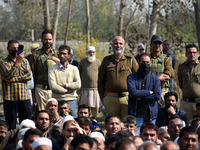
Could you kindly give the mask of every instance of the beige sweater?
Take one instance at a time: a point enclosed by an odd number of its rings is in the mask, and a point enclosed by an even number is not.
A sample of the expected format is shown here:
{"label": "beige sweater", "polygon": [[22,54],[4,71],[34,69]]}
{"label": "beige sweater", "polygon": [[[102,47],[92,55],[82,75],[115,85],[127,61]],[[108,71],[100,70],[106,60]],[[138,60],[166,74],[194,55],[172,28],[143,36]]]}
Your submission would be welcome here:
{"label": "beige sweater", "polygon": [[[77,89],[80,89],[81,86],[81,82],[79,72],[77,67],[70,64],[69,63],[67,69],[63,70],[64,69],[59,68],[59,64],[55,64],[55,65],[49,67],[48,70],[48,79],[50,88],[52,91],[52,97],[56,98],[58,101],[61,100],[73,100],[77,99],[77,95],[78,96],[76,92]],[[66,93],[67,89],[74,90],[74,92],[70,93]],[[64,84],[66,85],[66,89],[61,86],[58,84]]]}

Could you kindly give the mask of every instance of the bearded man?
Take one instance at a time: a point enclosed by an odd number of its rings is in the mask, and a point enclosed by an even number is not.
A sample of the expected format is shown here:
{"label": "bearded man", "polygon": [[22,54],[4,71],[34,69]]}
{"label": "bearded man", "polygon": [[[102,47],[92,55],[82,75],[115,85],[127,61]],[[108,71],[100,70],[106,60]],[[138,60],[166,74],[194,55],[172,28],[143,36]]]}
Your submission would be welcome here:
{"label": "bearded man", "polygon": [[187,125],[187,113],[182,109],[178,107],[177,108],[178,101],[178,97],[177,93],[173,92],[170,92],[166,93],[164,97],[165,101],[165,107],[160,109],[158,113],[157,124],[158,127],[165,126],[167,126],[170,119],[176,117],[178,117],[182,119]]}
{"label": "bearded man", "polygon": [[99,59],[96,59],[95,48],[94,46],[90,46],[87,51],[88,56],[80,61],[79,68],[78,66],[79,70],[81,79],[81,87],[80,96],[79,105],[83,104],[87,104],[91,109],[92,115],[93,117],[97,117],[97,113],[98,113],[100,99],[99,94],[97,88],[98,74],[101,63]]}
{"label": "bearded man", "polygon": [[118,36],[114,38],[112,43],[112,47],[114,54],[112,55],[107,56],[104,58],[100,67],[99,73],[98,84],[98,89],[102,103],[103,103],[108,114],[116,114],[120,117],[125,117],[128,113],[128,94],[129,96],[126,80],[127,76],[132,73],[137,71],[138,67],[138,65],[135,59],[130,56],[128,56],[124,55],[125,44],[125,40],[122,37]]}

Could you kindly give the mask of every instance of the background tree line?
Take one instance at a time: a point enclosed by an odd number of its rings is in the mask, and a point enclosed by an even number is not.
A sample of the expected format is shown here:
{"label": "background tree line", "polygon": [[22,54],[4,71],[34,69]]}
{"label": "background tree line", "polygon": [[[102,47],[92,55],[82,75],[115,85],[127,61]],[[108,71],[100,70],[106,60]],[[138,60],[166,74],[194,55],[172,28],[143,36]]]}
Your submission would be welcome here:
{"label": "background tree line", "polygon": [[164,39],[168,39],[173,42],[179,43],[184,42],[196,42],[199,31],[199,21],[194,21],[199,19],[199,0],[1,0],[0,11],[0,40],[5,41],[10,39],[25,40],[29,41],[33,40],[32,35],[34,33],[34,40],[36,41],[41,39],[41,33],[43,29],[50,29],[54,31],[54,40],[63,40],[66,45],[68,40],[75,40],[86,41],[86,48],[90,43],[91,38],[98,39],[98,41],[110,41],[117,35],[123,36],[126,40],[131,48],[135,48],[140,41],[148,46],[151,35],[156,33],[161,35]]}

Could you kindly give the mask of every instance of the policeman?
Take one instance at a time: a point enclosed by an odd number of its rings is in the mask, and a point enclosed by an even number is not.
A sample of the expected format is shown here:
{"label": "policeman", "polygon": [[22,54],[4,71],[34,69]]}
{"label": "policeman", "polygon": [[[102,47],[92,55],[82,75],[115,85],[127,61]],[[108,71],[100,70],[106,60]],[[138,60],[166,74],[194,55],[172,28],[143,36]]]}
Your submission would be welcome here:
{"label": "policeman", "polygon": [[116,114],[121,117],[127,116],[128,112],[128,94],[127,81],[126,83],[127,76],[133,72],[136,72],[138,68],[138,65],[135,59],[129,56],[124,55],[125,44],[125,40],[122,37],[118,36],[114,38],[112,43],[112,47],[114,54],[105,57],[100,67],[99,73],[98,84],[98,89],[102,103],[103,103],[108,114]]}
{"label": "policeman", "polygon": [[198,51],[198,47],[194,44],[190,44],[186,46],[186,50],[185,54],[187,58],[187,60],[178,66],[178,77],[179,85],[182,91],[182,95],[183,97],[181,103],[181,108],[185,110],[188,115],[188,120],[189,120],[196,114],[195,109],[196,103],[200,101],[200,91],[199,93],[200,87],[200,64],[198,58],[199,54]]}
{"label": "policeman", "polygon": [[171,58],[162,53],[162,46],[163,40],[162,42],[162,37],[156,34],[152,36],[151,41],[150,47],[151,63],[151,73],[152,73],[158,76],[161,82],[161,86],[162,90],[161,99],[159,102],[160,106],[163,107],[164,107],[164,98],[163,98],[165,94],[169,91],[170,84],[169,83],[169,79],[174,77],[174,72],[172,67]]}
{"label": "policeman", "polygon": [[57,53],[51,48],[53,43],[53,41],[52,32],[49,30],[44,30],[42,33],[42,41],[43,47],[33,53],[34,62],[34,67],[32,71],[33,71],[35,84],[35,95],[38,105],[39,110],[44,110],[46,105],[47,100],[52,97],[52,92],[49,87],[48,80],[48,67],[60,61],[57,57]]}

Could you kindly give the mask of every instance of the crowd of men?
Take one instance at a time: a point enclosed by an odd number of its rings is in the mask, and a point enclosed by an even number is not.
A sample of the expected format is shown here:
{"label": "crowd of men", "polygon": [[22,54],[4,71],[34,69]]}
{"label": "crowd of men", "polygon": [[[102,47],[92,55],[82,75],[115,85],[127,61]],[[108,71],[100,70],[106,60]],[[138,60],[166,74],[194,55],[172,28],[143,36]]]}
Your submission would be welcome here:
{"label": "crowd of men", "polygon": [[[170,42],[167,40],[163,41],[161,36],[156,34],[151,37],[150,49],[150,53],[146,52],[145,47],[142,43],[137,46],[138,53],[135,57],[131,56],[127,56],[124,52],[126,46],[125,41],[121,36],[116,36],[113,40],[111,46],[114,53],[105,57],[101,63],[96,57],[96,47],[90,46],[86,51],[88,56],[79,62],[73,59],[73,51],[68,45],[61,45],[57,51],[52,48],[53,41],[52,32],[49,30],[44,30],[41,36],[42,46],[39,50],[40,45],[36,43],[32,45],[30,55],[24,57],[24,52],[19,53],[19,42],[15,40],[10,40],[7,46],[8,56],[0,62],[0,72],[2,80],[3,100],[5,120],[0,120],[0,150],[65,150],[130,150],[196,150],[200,149],[199,145],[200,127],[200,95],[198,89],[200,89],[200,68],[198,47],[194,44],[187,44],[185,51],[186,61],[179,65],[178,70],[178,84],[183,93],[181,98],[173,89],[173,79],[175,76],[175,57],[170,51]],[[98,115],[100,104],[105,107],[105,112],[104,131],[95,119]],[[180,98],[180,107],[177,106]]]}

